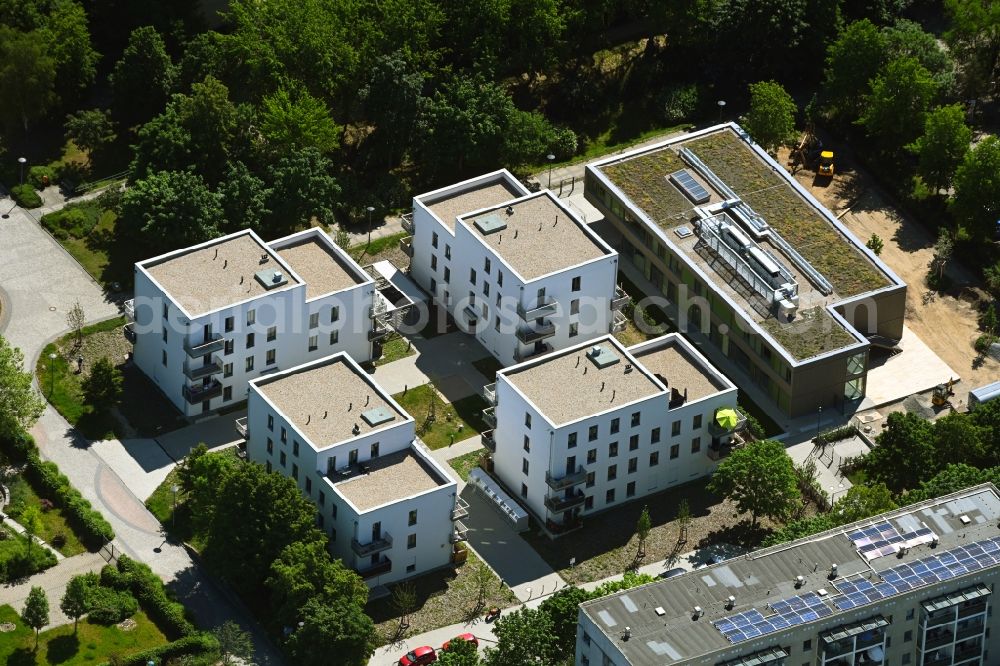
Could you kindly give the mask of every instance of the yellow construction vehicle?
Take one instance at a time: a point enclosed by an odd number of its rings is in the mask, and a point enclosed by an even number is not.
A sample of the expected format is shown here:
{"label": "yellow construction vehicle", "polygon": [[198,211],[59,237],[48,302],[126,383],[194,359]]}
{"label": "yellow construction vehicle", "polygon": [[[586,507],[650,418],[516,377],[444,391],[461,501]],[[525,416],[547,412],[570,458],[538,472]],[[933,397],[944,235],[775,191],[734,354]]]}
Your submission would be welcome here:
{"label": "yellow construction vehicle", "polygon": [[932,405],[936,407],[948,405],[950,403],[950,399],[954,394],[953,388],[954,380],[950,379],[948,383],[938,385],[933,389],[932,400]]}
{"label": "yellow construction vehicle", "polygon": [[817,175],[825,177],[833,177],[835,169],[834,166],[834,155],[833,151],[825,150],[820,153],[819,160],[817,166]]}

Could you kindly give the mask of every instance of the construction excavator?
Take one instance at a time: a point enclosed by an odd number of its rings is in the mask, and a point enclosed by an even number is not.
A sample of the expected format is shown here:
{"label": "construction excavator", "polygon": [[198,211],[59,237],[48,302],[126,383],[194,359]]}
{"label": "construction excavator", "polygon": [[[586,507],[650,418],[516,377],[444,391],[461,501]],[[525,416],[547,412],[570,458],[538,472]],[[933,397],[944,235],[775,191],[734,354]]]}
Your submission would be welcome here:
{"label": "construction excavator", "polygon": [[932,400],[932,405],[936,407],[946,406],[950,405],[950,398],[954,396],[953,388],[955,381],[954,379],[950,379],[947,383],[938,385],[933,389]]}
{"label": "construction excavator", "polygon": [[811,129],[807,128],[796,147],[791,152],[789,158],[789,166],[800,164],[809,169],[814,164],[817,176],[832,178],[835,170],[834,163],[834,151],[824,150],[822,142]]}

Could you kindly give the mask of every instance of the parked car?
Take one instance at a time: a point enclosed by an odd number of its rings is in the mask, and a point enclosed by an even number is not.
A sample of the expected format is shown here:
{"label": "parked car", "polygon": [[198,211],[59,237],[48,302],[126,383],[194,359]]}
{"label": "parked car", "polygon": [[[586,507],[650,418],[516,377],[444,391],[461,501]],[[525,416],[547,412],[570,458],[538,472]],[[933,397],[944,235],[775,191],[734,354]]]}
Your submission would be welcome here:
{"label": "parked car", "polygon": [[398,666],[423,666],[437,662],[437,655],[433,647],[427,646],[421,646],[410,651],[399,660]]}
{"label": "parked car", "polygon": [[444,643],[441,648],[441,651],[448,651],[450,644],[454,641],[467,641],[472,643],[478,648],[479,644],[478,639],[471,633],[463,633]]}
{"label": "parked car", "polygon": [[682,574],[687,573],[687,570],[680,568],[674,568],[658,575],[657,578],[666,579],[674,577]]}

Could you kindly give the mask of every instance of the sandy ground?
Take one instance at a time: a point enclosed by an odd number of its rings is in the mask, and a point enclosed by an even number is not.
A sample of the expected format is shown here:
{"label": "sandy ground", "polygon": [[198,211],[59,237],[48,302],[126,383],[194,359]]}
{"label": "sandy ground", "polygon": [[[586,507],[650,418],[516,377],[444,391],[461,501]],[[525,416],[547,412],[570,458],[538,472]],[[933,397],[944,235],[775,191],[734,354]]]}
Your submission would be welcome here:
{"label": "sandy ground", "polygon": [[[968,390],[996,380],[1000,375],[1000,363],[990,358],[978,364],[973,344],[979,334],[972,290],[983,288],[970,272],[956,261],[952,261],[948,269],[954,285],[948,293],[940,295],[930,291],[924,282],[932,256],[933,236],[915,221],[903,215],[887,201],[867,174],[854,168],[847,159],[838,154],[837,173],[832,182],[816,181],[811,171],[799,170],[795,177],[838,216],[850,204],[852,209],[841,218],[848,228],[864,241],[876,234],[885,242],[881,257],[908,285],[906,323],[920,338],[952,368],[961,375],[961,383],[956,389],[956,401],[964,401]],[[786,150],[779,155],[779,162],[785,164],[788,156]]]}

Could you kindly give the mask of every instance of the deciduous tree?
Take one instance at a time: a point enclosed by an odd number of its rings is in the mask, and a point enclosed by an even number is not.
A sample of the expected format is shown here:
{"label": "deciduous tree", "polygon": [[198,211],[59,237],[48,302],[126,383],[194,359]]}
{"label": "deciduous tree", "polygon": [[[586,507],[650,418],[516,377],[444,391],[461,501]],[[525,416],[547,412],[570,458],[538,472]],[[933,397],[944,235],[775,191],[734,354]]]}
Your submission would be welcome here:
{"label": "deciduous tree", "polygon": [[735,451],[719,465],[708,486],[709,490],[732,500],[740,513],[750,513],[752,527],[756,527],[759,517],[766,517],[781,520],[789,516],[801,501],[794,464],[785,451],[781,443],[773,440],[761,440],[749,444]]}
{"label": "deciduous tree", "polygon": [[484,663],[488,666],[521,666],[538,663],[542,666],[554,666],[557,662],[557,648],[551,618],[541,610],[524,607],[497,619],[494,626],[494,633],[497,638],[497,645],[486,649]]}
{"label": "deciduous tree", "polygon": [[249,633],[245,631],[235,622],[228,620],[216,628],[212,632],[218,641],[221,663],[227,666],[236,663],[242,664],[251,663],[254,655],[254,647]]}
{"label": "deciduous tree", "polygon": [[271,214],[266,218],[265,229],[272,235],[288,232],[309,225],[314,216],[322,225],[334,223],[333,208],[340,195],[340,188],[331,173],[332,163],[315,148],[305,148],[279,159],[268,171],[269,186],[273,189]]}
{"label": "deciduous tree", "polygon": [[302,625],[290,637],[287,644],[293,662],[301,666],[328,666],[331,655],[336,655],[337,663],[346,666],[365,666],[374,652],[377,638],[373,621],[356,604],[331,603],[319,598],[314,598],[307,603],[303,610]]}
{"label": "deciduous tree", "polygon": [[916,139],[924,128],[926,114],[937,93],[937,85],[929,71],[913,57],[902,57],[891,61],[883,68],[871,83],[871,90],[865,101],[866,108],[857,122],[865,127],[867,133],[889,151],[895,151]]}
{"label": "deciduous tree", "polygon": [[947,187],[968,150],[973,131],[964,123],[964,111],[960,105],[937,107],[926,115],[923,135],[906,147],[918,156],[918,172],[922,179],[934,189],[935,193]]}
{"label": "deciduous tree", "polygon": [[981,239],[993,239],[997,232],[997,222],[1000,218],[1000,140],[995,136],[988,136],[969,151],[956,171],[954,181],[955,196],[952,202],[952,211],[958,223],[974,237]]}
{"label": "deciduous tree", "polygon": [[49,52],[55,62],[55,85],[65,109],[79,100],[85,91],[94,81],[96,73],[96,65],[101,55],[92,47],[87,15],[82,6],[74,0],[58,0],[54,4],[41,32],[45,39]]}
{"label": "deciduous tree", "polygon": [[884,241],[877,234],[873,233],[869,240],[866,243],[866,247],[872,251],[877,256],[879,257],[884,248]]}
{"label": "deciduous tree", "polygon": [[108,111],[94,108],[68,114],[64,125],[66,138],[73,141],[78,147],[92,155],[116,139],[115,124]]}
{"label": "deciduous tree", "polygon": [[89,611],[89,588],[87,580],[84,575],[78,575],[71,578],[68,584],[65,592],[60,602],[60,608],[65,615],[74,620],[74,634],[77,634],[78,622],[79,618]]}
{"label": "deciduous tree", "polygon": [[836,517],[838,524],[844,524],[854,522],[871,516],[890,511],[897,508],[887,487],[881,483],[867,485],[853,485],[843,497],[837,500],[831,510],[831,514]]}
{"label": "deciduous tree", "polygon": [[82,388],[85,399],[94,409],[98,413],[103,413],[118,404],[123,394],[123,377],[121,372],[107,357],[102,357],[94,365],[89,375],[82,383]]}
{"label": "deciduous tree", "polygon": [[55,90],[56,64],[54,57],[46,51],[46,38],[37,31],[21,32],[0,24],[0,98],[3,102],[0,106],[0,119],[9,132],[17,130],[27,133],[31,124],[46,114],[58,100]]}
{"label": "deciduous tree", "polygon": [[200,176],[185,171],[154,173],[125,190],[122,200],[121,215],[117,224],[118,231],[126,233],[151,251],[164,252],[206,241],[219,236],[219,226],[222,221],[222,211],[218,196],[210,191]]}
{"label": "deciduous tree", "polygon": [[574,654],[576,638],[576,629],[578,621],[578,608],[580,604],[592,598],[592,594],[576,586],[570,586],[561,589],[557,592],[544,600],[539,606],[539,610],[548,615],[551,623],[554,640],[554,658],[559,659],[571,658]]}
{"label": "deciduous tree", "polygon": [[642,511],[637,521],[636,528],[636,535],[638,539],[638,551],[637,556],[642,557],[645,553],[645,544],[652,527],[649,513],[648,506],[644,506]]}
{"label": "deciduous tree", "polygon": [[46,593],[42,587],[34,586],[30,590],[21,614],[22,618],[27,625],[35,630],[35,651],[38,647],[38,637],[40,629],[49,623],[49,607]]}
{"label": "deciduous tree", "polygon": [[11,438],[19,433],[28,431],[43,412],[45,403],[32,385],[32,374],[23,370],[23,354],[19,348],[12,347],[4,337],[0,336],[0,437]]}
{"label": "deciduous tree", "polygon": [[260,114],[262,134],[269,150],[281,155],[286,155],[304,148],[312,148],[321,153],[330,153],[339,146],[339,138],[342,128],[334,122],[326,105],[323,101],[314,97],[303,87],[288,88],[284,87],[262,100]]}
{"label": "deciduous tree", "polygon": [[874,79],[885,60],[886,39],[882,32],[867,18],[850,24],[830,46],[827,51],[825,77],[823,88],[823,96],[835,112],[843,117],[852,119],[861,113],[864,94],[868,92],[870,80]]}
{"label": "deciduous tree", "polygon": [[795,116],[798,110],[794,101],[781,85],[774,81],[763,81],[749,85],[750,97],[750,108],[743,124],[754,140],[768,151],[773,152],[793,135],[795,124]]}
{"label": "deciduous tree", "polygon": [[82,345],[82,331],[86,321],[86,316],[78,299],[67,313],[66,318],[67,324],[76,336],[76,346]]}
{"label": "deciduous tree", "polygon": [[110,79],[114,100],[114,110],[117,117],[121,118],[126,127],[146,121],[164,108],[170,91],[174,75],[174,67],[161,35],[153,26],[145,25],[132,31],[122,57],[116,64]]}
{"label": "deciduous tree", "polygon": [[471,641],[459,640],[452,640],[449,644],[449,650],[440,653],[436,663],[440,666],[480,666],[481,662],[477,648]]}
{"label": "deciduous tree", "polygon": [[921,480],[934,473],[938,468],[934,447],[932,427],[929,422],[915,414],[894,412],[887,417],[886,426],[877,438],[878,445],[866,456],[864,467],[869,479],[875,482],[882,482],[894,493],[918,487]]}
{"label": "deciduous tree", "polygon": [[944,7],[950,19],[950,28],[946,35],[946,39],[962,65],[963,89],[967,96],[978,97],[996,89],[996,74],[1000,59],[1000,3],[981,0],[944,0]]}

